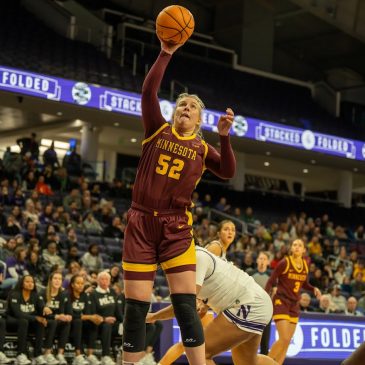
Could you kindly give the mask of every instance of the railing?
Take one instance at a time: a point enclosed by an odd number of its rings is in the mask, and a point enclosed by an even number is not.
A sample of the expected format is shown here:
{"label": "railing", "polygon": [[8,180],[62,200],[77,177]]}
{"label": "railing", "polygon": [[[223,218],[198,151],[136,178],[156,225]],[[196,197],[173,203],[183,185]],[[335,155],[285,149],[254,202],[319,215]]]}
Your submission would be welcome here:
{"label": "railing", "polygon": [[[211,221],[216,221],[214,222],[220,221],[225,219],[229,219],[235,223],[236,228],[238,228],[238,235],[240,236],[244,235],[248,233],[248,228],[247,223],[242,220],[236,218],[229,214],[220,211],[215,209],[210,209],[208,215],[208,219]],[[219,219],[217,221],[216,217],[217,218]]]}

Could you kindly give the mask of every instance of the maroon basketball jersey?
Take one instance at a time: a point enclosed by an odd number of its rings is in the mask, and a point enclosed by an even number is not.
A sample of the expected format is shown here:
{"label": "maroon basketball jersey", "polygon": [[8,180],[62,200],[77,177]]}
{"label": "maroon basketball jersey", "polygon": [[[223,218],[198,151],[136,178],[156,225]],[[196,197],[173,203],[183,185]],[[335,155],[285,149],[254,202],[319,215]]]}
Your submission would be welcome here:
{"label": "maroon basketball jersey", "polygon": [[143,147],[142,154],[138,167],[137,174],[133,191],[133,201],[143,206],[155,209],[167,209],[191,207],[191,194],[201,177],[205,169],[205,158],[208,152],[208,145],[198,136],[194,134],[188,137],[179,136],[175,129],[169,123],[165,123],[152,135],[142,142]]}
{"label": "maroon basketball jersey", "polygon": [[275,282],[277,279],[277,295],[280,296],[282,295],[294,301],[300,301],[300,292],[304,284],[307,289],[309,285],[307,282],[308,272],[308,267],[306,262],[303,258],[300,271],[295,264],[291,256],[288,256],[281,260],[268,282],[269,286],[271,285],[275,286]]}

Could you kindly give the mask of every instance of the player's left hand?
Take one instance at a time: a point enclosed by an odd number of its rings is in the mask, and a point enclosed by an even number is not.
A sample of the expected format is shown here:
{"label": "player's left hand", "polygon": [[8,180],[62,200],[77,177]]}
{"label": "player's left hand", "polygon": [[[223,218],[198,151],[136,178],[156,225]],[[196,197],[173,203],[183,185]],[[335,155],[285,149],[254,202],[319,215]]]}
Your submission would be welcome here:
{"label": "player's left hand", "polygon": [[146,319],[145,322],[148,323],[154,323],[156,320],[152,317],[154,317],[154,314],[152,313],[147,313]]}
{"label": "player's left hand", "polygon": [[319,290],[316,286],[314,289],[314,294],[318,300],[319,298],[320,300],[321,294],[322,296],[320,289]]}
{"label": "player's left hand", "polygon": [[218,123],[218,129],[219,135],[226,136],[228,135],[232,125],[233,124],[234,114],[233,110],[231,108],[227,108],[226,110],[226,114],[221,116],[220,117]]}

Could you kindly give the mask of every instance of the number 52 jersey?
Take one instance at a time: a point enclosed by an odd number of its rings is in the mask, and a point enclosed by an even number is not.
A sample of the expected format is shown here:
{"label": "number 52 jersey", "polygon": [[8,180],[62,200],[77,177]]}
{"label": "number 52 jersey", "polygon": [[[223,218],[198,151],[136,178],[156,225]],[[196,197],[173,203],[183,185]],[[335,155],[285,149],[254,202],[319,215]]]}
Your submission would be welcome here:
{"label": "number 52 jersey", "polygon": [[[190,207],[191,203],[191,193],[195,188],[201,177],[205,169],[209,168],[216,173],[223,170],[220,163],[221,157],[217,151],[203,140],[196,134],[186,137],[181,137],[169,123],[165,123],[154,133],[142,142],[143,147],[142,154],[138,167],[136,179],[133,191],[133,201],[145,207],[157,209],[169,209]],[[230,149],[229,137],[221,138],[222,148]]]}

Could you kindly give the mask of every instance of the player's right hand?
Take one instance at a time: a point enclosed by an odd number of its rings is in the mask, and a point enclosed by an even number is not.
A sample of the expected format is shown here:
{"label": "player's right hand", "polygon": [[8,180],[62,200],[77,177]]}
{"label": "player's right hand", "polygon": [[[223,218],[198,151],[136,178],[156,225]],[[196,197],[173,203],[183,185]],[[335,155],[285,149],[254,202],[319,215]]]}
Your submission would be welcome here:
{"label": "player's right hand", "polygon": [[167,53],[172,55],[172,54],[179,48],[184,44],[179,44],[168,42],[166,42],[159,38],[161,43],[161,49]]}

